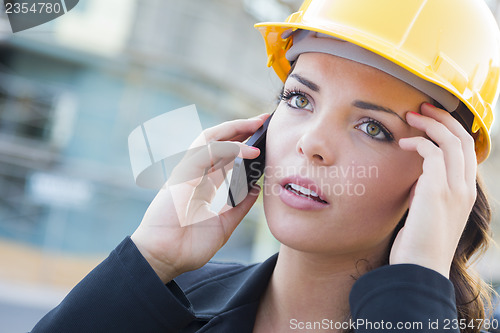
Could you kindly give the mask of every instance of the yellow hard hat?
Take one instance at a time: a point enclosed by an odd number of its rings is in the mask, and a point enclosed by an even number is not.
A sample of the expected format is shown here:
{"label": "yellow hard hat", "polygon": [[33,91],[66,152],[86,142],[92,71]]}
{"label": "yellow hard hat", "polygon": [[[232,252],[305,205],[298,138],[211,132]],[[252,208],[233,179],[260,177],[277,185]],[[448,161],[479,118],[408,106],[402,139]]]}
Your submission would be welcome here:
{"label": "yellow hard hat", "polygon": [[[456,109],[450,101],[445,108],[453,114],[461,113],[461,123],[473,134],[478,163],[484,161],[489,154],[491,141],[489,132],[493,121],[493,110],[496,103],[500,86],[500,32],[494,17],[483,0],[306,0],[298,11],[289,16],[285,22],[266,22],[255,25],[265,39],[268,58],[268,66],[272,66],[281,80],[285,81],[291,66],[286,56],[293,44],[298,30],[305,30],[319,35],[314,37],[328,36],[332,39],[344,41],[387,61],[418,79],[437,88],[458,99]],[[388,69],[388,73],[397,77]],[[412,84],[412,80],[403,80]]]}

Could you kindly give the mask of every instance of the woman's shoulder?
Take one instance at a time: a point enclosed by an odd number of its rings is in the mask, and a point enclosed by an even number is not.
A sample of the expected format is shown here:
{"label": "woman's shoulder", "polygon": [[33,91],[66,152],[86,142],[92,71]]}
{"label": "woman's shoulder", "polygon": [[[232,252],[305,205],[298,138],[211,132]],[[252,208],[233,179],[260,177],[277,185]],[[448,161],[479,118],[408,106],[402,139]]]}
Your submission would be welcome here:
{"label": "woman's shoulder", "polygon": [[186,289],[193,286],[206,281],[220,279],[229,276],[241,273],[245,271],[258,264],[246,265],[241,263],[231,262],[223,262],[211,261],[200,268],[195,270],[184,273],[175,278],[175,280],[182,289]]}
{"label": "woman's shoulder", "polygon": [[193,289],[199,288],[203,285],[223,281],[241,281],[246,279],[264,277],[260,274],[274,269],[277,256],[277,253],[265,261],[260,263],[245,264],[234,262],[229,262],[211,261],[202,267],[196,270],[184,273],[175,278],[176,283],[186,292],[188,292]]}
{"label": "woman's shoulder", "polygon": [[246,265],[235,263],[229,263],[211,262],[199,269],[189,272],[183,274],[174,279],[189,301],[196,316],[200,318],[208,318],[238,308],[245,308],[251,313],[256,309],[255,304],[266,289],[273,271],[276,263],[277,255],[275,255],[261,263]]}

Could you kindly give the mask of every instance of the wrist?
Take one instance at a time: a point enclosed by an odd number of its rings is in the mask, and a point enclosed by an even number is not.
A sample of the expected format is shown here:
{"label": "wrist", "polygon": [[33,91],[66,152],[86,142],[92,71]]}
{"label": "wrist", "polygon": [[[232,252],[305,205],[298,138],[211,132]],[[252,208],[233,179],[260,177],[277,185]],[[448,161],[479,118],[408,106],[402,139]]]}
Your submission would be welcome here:
{"label": "wrist", "polygon": [[398,258],[390,258],[389,265],[402,264],[412,264],[424,267],[430,269],[439,273],[445,277],[445,278],[449,279],[450,265],[437,263],[432,261],[421,258]]}
{"label": "wrist", "polygon": [[170,265],[166,264],[161,260],[155,256],[143,246],[138,236],[134,233],[130,238],[137,248],[141,254],[164,284],[169,282],[179,275],[175,271]]}

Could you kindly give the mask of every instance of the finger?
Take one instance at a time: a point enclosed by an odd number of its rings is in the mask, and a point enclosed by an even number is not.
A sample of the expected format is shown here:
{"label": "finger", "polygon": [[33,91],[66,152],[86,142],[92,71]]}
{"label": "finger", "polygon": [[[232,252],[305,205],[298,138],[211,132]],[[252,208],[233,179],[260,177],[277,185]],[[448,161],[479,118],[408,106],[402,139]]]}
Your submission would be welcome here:
{"label": "finger", "polygon": [[[210,163],[211,167],[205,169],[205,173],[212,173],[219,169],[224,168],[228,170],[232,169],[234,164],[235,159],[232,154],[228,154],[224,151],[227,146],[220,144],[222,142],[212,142],[208,147],[210,158]],[[254,159],[260,155],[260,149],[256,147],[249,146],[245,144],[237,142],[231,142],[229,143],[234,144],[239,147],[240,150],[237,156],[244,159]]]}
{"label": "finger", "polygon": [[220,184],[215,184],[213,179],[207,175],[202,180],[199,185],[195,188],[189,201],[185,216],[186,220],[183,225],[190,225],[198,223],[206,220],[216,215],[211,210],[211,203],[216,194],[217,189]]}
{"label": "finger", "polygon": [[474,139],[460,123],[448,112],[440,109],[428,103],[424,103],[421,108],[423,114],[436,120],[442,123],[456,136],[460,139],[463,150],[464,158],[465,176],[468,186],[475,186],[477,171],[477,157],[475,151]]}
{"label": "finger", "polygon": [[[242,134],[232,138],[231,141],[237,141],[242,142],[249,138],[251,136],[247,134]],[[265,121],[264,122],[272,115],[268,113],[264,113],[260,115],[249,119],[260,118]],[[254,132],[251,133],[251,134],[252,135]]]}
{"label": "finger", "polygon": [[177,212],[182,215],[177,216],[181,226],[185,226],[199,223],[217,215],[216,213],[211,210],[211,206],[218,189],[225,179],[228,171],[232,168],[232,163],[221,168],[205,174],[196,185],[187,186],[183,184],[177,185],[172,185],[169,187],[171,194],[172,192],[175,196],[174,204]]}
{"label": "finger", "polygon": [[[406,116],[408,124],[409,124],[413,127],[423,131],[428,135],[428,137],[438,145],[443,155],[446,169],[446,179],[450,188],[454,188],[457,186],[463,186],[465,179],[464,155],[460,139],[456,136],[442,123],[432,118],[412,112],[408,112]],[[428,152],[430,148],[427,148],[427,143],[420,148]]]}
{"label": "finger", "polygon": [[[182,160],[174,169],[168,181],[168,185],[171,186],[189,181],[192,186],[197,186],[204,175],[212,173],[222,168],[226,168],[229,164],[231,169],[235,159],[238,156],[245,159],[254,159],[260,155],[260,150],[255,147],[248,146],[242,143],[236,142],[217,141],[205,146],[190,149],[186,153]],[[219,186],[223,181],[215,181]]]}
{"label": "finger", "polygon": [[[239,142],[231,141],[232,144],[234,144],[239,147],[240,151],[238,155],[238,157],[240,157],[246,159],[253,159],[259,156],[260,154],[260,149],[256,147],[246,145],[246,144]],[[217,152],[212,152],[212,156],[213,155],[217,156]],[[222,149],[221,147],[217,147],[217,149]]]}
{"label": "finger", "polygon": [[254,133],[259,128],[270,115],[266,113],[259,116],[247,119],[240,119],[226,122],[207,129],[203,133],[206,142],[217,141],[232,141],[236,137],[240,138],[246,136],[247,137]]}
{"label": "finger", "polygon": [[234,160],[240,153],[240,147],[237,143],[231,142],[212,142],[212,144],[189,149],[179,164],[174,169],[168,181],[169,186],[186,182],[190,182],[194,180],[193,185],[196,186],[196,180],[205,175],[207,171],[213,169],[216,163],[220,166],[226,165]]}
{"label": "finger", "polygon": [[416,151],[424,160],[422,165],[423,171],[421,178],[428,178],[433,181],[430,183],[443,182],[446,180],[446,167],[442,150],[434,144],[428,139],[423,137],[412,137],[410,138],[404,138],[399,140],[399,144],[402,149],[408,151]]}
{"label": "finger", "polygon": [[240,142],[244,142],[245,141],[253,135],[253,133],[252,132],[249,136],[249,134],[245,134],[239,135],[235,137],[233,137],[230,141]]}
{"label": "finger", "polygon": [[243,201],[235,207],[232,207],[226,204],[219,213],[220,219],[224,228],[226,237],[226,241],[239,223],[249,211],[256,201],[259,195],[261,189],[259,185],[255,184],[249,192]]}

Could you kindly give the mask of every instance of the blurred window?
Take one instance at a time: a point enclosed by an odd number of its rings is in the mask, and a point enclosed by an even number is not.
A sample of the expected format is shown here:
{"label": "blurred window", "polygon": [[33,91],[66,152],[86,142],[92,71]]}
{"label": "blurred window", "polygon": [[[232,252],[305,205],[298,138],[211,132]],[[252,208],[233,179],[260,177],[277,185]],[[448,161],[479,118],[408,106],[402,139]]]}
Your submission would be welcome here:
{"label": "blurred window", "polygon": [[0,73],[0,134],[2,138],[14,142],[22,140],[31,140],[36,141],[36,145],[45,144],[53,148],[59,148],[67,142],[68,134],[61,136],[61,131],[69,134],[68,127],[72,127],[76,106],[71,96],[63,90],[45,86],[41,84],[11,75]]}

